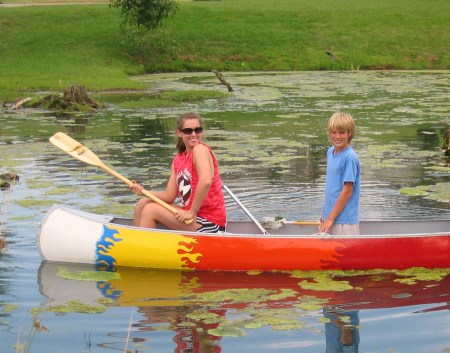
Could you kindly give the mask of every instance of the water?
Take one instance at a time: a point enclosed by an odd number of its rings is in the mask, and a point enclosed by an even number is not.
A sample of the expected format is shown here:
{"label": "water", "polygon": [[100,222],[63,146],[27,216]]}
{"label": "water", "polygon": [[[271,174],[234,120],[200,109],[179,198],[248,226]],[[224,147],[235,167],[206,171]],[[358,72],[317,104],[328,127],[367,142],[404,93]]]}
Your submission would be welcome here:
{"label": "water", "polygon": [[[358,310],[359,351],[366,352],[444,352],[450,349],[448,337],[448,279],[398,285],[396,274],[346,277],[353,289],[341,292],[334,287],[342,278],[333,278],[330,291],[303,289],[298,283],[311,279],[293,278],[288,274],[197,274],[135,270],[119,271],[120,279],[86,281],[76,277],[82,270],[92,276],[91,269],[64,265],[62,270],[41,262],[35,244],[37,226],[51,204],[59,203],[90,211],[131,216],[136,199],[121,182],[95,167],[83,168],[80,163],[48,143],[48,137],[61,130],[87,145],[107,164],[128,178],[138,180],[150,187],[161,188],[165,185],[174,148],[173,130],[176,115],[191,110],[200,112],[205,120],[204,138],[213,148],[219,160],[224,182],[257,218],[282,215],[289,220],[317,220],[321,210],[324,185],[325,153],[327,146],[326,121],[335,110],[346,110],[353,114],[357,123],[357,135],[353,142],[362,164],[362,219],[449,219],[450,162],[441,150],[444,130],[450,125],[448,93],[450,86],[449,73],[371,72],[324,73],[224,73],[235,91],[229,98],[186,104],[173,108],[124,110],[114,106],[95,114],[74,116],[35,111],[1,112],[0,152],[2,157],[1,173],[16,172],[21,179],[11,190],[2,192],[1,218],[6,246],[0,258],[0,352],[102,352],[112,350],[146,352],[218,352],[299,352],[325,352],[326,332],[323,310],[332,307]],[[149,93],[161,90],[212,89],[227,92],[212,73],[156,75],[136,78],[148,85]],[[227,205],[230,219],[246,219],[245,212],[228,196]],[[46,328],[28,337],[36,310],[36,321]],[[303,296],[329,300],[313,306],[310,299],[306,310]],[[214,293],[237,303],[218,302],[212,297]],[[69,305],[74,299],[93,306]],[[67,313],[63,313],[52,307],[63,304]],[[104,290],[113,284],[118,292]],[[287,289],[295,291],[292,297],[286,297]]]}

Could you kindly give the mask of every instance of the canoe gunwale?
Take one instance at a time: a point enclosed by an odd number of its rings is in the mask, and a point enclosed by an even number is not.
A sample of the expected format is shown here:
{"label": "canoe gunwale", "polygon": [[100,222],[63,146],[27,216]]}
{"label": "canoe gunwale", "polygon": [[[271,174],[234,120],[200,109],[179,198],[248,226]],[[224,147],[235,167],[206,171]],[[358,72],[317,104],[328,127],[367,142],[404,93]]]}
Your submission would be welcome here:
{"label": "canoe gunwale", "polygon": [[[152,232],[157,232],[171,234],[180,234],[185,236],[225,238],[250,238],[273,239],[279,239],[283,238],[290,239],[332,239],[356,239],[360,240],[369,239],[400,238],[442,237],[449,236],[450,230],[446,232],[408,233],[367,234],[353,235],[331,235],[327,233],[295,234],[282,234],[242,233],[223,232],[217,233],[206,233],[186,231],[179,230],[175,231],[162,228],[143,228],[121,223],[122,222],[114,222],[115,219],[130,220],[112,215],[100,215],[75,209],[68,207],[55,204],[49,210],[42,221],[42,225],[50,215],[53,210],[60,209],[80,217],[89,219],[93,221],[116,227]],[[383,223],[402,223],[405,221],[399,220],[382,220]],[[240,224],[252,224],[248,221],[231,221],[231,223]],[[407,222],[410,223],[422,223],[425,221],[416,219]],[[283,227],[299,228],[300,226],[287,224]],[[434,222],[431,220],[424,220],[427,222]],[[379,222],[371,220],[366,222]],[[443,221],[450,221],[450,220],[440,220]],[[365,223],[364,219],[361,223]]]}

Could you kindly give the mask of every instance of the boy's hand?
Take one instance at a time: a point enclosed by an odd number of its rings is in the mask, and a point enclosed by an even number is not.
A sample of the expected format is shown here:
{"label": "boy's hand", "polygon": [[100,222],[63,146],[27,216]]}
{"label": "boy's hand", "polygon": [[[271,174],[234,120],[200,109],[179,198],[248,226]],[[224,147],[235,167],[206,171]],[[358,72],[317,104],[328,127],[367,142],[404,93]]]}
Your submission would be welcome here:
{"label": "boy's hand", "polygon": [[334,223],[330,220],[324,220],[326,221],[321,220],[321,224],[319,226],[319,233],[328,233],[328,231],[331,227],[333,224]]}

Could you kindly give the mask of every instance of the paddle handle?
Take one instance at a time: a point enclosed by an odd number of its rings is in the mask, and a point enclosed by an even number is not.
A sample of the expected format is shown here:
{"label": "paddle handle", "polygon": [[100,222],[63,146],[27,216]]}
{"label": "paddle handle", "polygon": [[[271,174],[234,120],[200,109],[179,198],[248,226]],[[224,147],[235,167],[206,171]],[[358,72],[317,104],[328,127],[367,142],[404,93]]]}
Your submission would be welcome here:
{"label": "paddle handle", "polygon": [[[156,203],[160,205],[168,210],[173,213],[177,213],[177,209],[155,196],[149,191],[142,188],[141,192],[143,195],[149,198]],[[130,187],[133,185],[133,182],[119,173],[114,170],[103,164],[99,166],[101,167],[101,168],[117,178],[121,180],[125,183]],[[184,223],[189,224],[193,223],[193,219],[189,219],[184,221]]]}
{"label": "paddle handle", "polygon": [[320,225],[320,222],[318,221],[288,221],[284,223],[286,224],[301,225]]}

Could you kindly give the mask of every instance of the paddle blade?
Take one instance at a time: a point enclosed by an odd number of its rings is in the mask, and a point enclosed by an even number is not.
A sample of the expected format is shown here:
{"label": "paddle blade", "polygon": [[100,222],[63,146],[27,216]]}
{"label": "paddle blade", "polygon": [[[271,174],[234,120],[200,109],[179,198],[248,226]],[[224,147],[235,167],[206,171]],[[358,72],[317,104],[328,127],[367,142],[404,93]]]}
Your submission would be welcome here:
{"label": "paddle blade", "polygon": [[[58,132],[48,139],[51,143],[65,152],[84,163],[98,167],[108,172],[124,182],[129,186],[132,186],[133,182],[107,166],[90,150],[79,142],[67,135],[61,132]],[[147,197],[151,199],[173,213],[177,213],[176,209],[158,198],[148,191],[142,189],[142,193]],[[193,219],[185,220],[186,225],[192,223]]]}
{"label": "paddle blade", "polygon": [[65,152],[84,163],[102,168],[104,165],[98,157],[91,151],[86,147],[79,142],[67,135],[62,132],[58,132],[48,139],[51,143]]}

